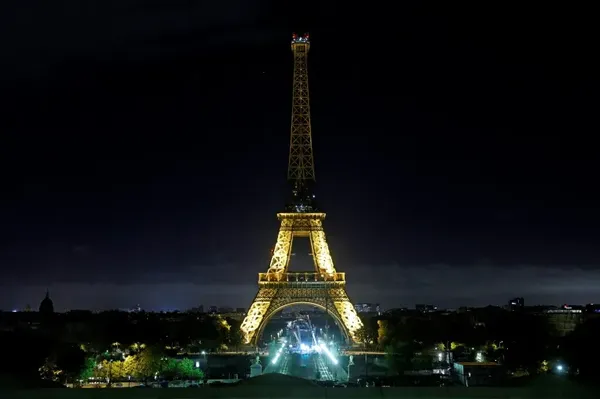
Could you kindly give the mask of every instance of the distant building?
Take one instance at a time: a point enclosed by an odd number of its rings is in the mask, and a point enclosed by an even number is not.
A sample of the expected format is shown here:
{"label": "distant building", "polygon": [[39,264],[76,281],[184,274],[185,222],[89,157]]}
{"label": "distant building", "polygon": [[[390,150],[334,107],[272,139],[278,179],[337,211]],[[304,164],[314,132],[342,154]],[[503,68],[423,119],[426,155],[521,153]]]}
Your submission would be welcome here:
{"label": "distant building", "polygon": [[358,303],[354,305],[357,312],[360,313],[365,313],[380,312],[380,306],[379,304],[365,303]]}
{"label": "distant building", "polygon": [[235,309],[236,314],[237,313],[241,313],[245,314],[246,312],[246,308],[239,308],[239,307]]}
{"label": "distant building", "polygon": [[232,313],[234,312],[233,308],[229,307],[221,307],[218,309],[218,313],[224,314],[227,313]]}
{"label": "distant building", "polygon": [[583,310],[580,308],[567,305],[563,305],[563,307],[556,309],[549,309],[544,311],[544,314],[547,319],[552,331],[555,336],[564,336],[575,330],[576,327],[583,322]]}
{"label": "distant building", "polygon": [[508,310],[512,311],[523,310],[525,305],[524,302],[524,298],[522,297],[516,297],[518,298],[511,299],[508,303]]}
{"label": "distant building", "polygon": [[386,310],[385,313],[386,315],[395,316],[403,316],[407,314],[408,314],[409,310],[408,308],[403,307],[401,308],[394,308]]}
{"label": "distant building", "polygon": [[600,314],[600,304],[598,304],[590,303],[585,306],[585,309],[586,313],[591,314]]}
{"label": "distant building", "polygon": [[453,364],[454,373],[453,374],[456,381],[465,386],[487,386],[500,384],[503,374],[502,368],[497,363],[489,362],[457,362]]}
{"label": "distant building", "polygon": [[39,313],[43,315],[51,315],[54,313],[54,309],[53,302],[50,298],[49,295],[49,291],[47,291],[46,294],[45,298],[41,301],[39,308]]}
{"label": "distant building", "polygon": [[213,314],[219,313],[218,312],[218,307],[213,305],[208,308],[208,313]]}
{"label": "distant building", "polygon": [[120,311],[130,313],[141,313],[143,310],[139,304],[137,304],[129,308],[122,308],[118,310]]}
{"label": "distant building", "polygon": [[437,311],[437,307],[433,305],[427,304],[416,304],[415,307],[416,310],[423,313],[428,313]]}

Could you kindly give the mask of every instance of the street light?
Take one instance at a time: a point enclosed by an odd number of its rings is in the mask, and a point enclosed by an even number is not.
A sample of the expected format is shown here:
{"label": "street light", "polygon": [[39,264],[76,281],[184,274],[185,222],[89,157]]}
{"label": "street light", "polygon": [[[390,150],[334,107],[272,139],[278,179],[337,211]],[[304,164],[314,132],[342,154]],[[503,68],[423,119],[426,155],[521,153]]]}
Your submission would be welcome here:
{"label": "street light", "polygon": [[209,373],[207,359],[207,354],[205,350],[203,350],[202,349],[201,354],[203,357],[205,365],[205,370],[204,377],[206,381],[208,378],[208,371]]}
{"label": "street light", "polygon": [[349,360],[347,368],[347,382],[350,382],[350,366],[353,366],[354,364],[353,359],[353,355],[350,355],[349,358]]}

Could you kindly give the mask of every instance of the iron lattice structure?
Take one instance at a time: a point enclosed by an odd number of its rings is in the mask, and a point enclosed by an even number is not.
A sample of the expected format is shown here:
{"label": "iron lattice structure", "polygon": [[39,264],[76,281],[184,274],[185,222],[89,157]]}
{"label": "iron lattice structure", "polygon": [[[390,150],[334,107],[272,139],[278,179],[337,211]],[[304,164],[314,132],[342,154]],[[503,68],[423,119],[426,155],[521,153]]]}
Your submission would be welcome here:
{"label": "iron lattice structure", "polygon": [[[310,304],[326,310],[336,321],[349,341],[358,343],[357,333],[363,325],[345,289],[345,273],[336,272],[323,229],[323,224],[326,214],[314,211],[309,183],[315,180],[310,119],[307,64],[307,56],[310,45],[308,33],[300,38],[294,34],[292,41],[292,50],[294,54],[294,83],[292,113],[292,121],[288,177],[293,184],[294,203],[288,207],[288,212],[277,214],[281,224],[267,273],[259,273],[259,290],[241,326],[246,343],[256,345],[266,324],[274,314],[286,307],[297,304]],[[288,272],[294,237],[309,238],[315,270],[308,272]]]}
{"label": "iron lattice structure", "polygon": [[290,148],[288,168],[288,180],[292,181],[299,185],[303,185],[308,181],[315,181],[314,159],[313,153],[309,93],[308,72],[308,54],[310,47],[310,43],[308,39],[308,34],[301,38],[293,37],[291,46],[294,58],[292,113],[290,143]]}

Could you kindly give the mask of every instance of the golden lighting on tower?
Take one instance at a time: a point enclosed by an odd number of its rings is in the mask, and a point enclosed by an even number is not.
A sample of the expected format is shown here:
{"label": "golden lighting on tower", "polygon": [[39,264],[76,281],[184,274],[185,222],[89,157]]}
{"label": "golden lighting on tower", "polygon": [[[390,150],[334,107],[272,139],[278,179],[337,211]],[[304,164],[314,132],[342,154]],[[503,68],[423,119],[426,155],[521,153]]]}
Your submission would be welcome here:
{"label": "golden lighting on tower", "polygon": [[[286,307],[299,304],[309,304],[327,311],[336,321],[350,342],[358,343],[357,333],[364,326],[348,296],[345,287],[345,273],[336,271],[323,228],[324,213],[315,211],[311,201],[314,196],[308,189],[309,183],[315,180],[310,111],[307,60],[310,45],[309,34],[299,36],[293,33],[291,47],[294,57],[292,116],[288,170],[288,179],[294,184],[294,195],[304,189],[293,206],[287,207],[292,211],[276,214],[281,224],[267,273],[259,273],[259,290],[247,314],[240,327],[246,343],[256,344],[266,324],[274,314]],[[292,272],[288,270],[294,238],[305,238],[310,240],[314,265],[314,271]]]}

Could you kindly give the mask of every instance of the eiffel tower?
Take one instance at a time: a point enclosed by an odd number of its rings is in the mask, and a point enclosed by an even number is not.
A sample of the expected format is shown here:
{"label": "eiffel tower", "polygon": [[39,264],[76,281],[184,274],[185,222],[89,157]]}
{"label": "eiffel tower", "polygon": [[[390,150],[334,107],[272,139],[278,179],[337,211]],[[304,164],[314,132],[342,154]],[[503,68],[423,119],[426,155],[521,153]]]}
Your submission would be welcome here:
{"label": "eiffel tower", "polygon": [[[319,211],[316,206],[312,189],[315,179],[310,115],[307,59],[310,46],[309,34],[299,36],[293,33],[291,45],[294,61],[292,114],[290,148],[288,168],[288,179],[292,184],[292,197],[284,212],[276,214],[281,224],[271,259],[268,271],[258,275],[259,290],[241,326],[246,343],[256,345],[265,326],[273,315],[288,306],[300,304],[309,304],[323,309],[333,317],[342,330],[348,343],[357,343],[357,333],[363,325],[345,290],[345,273],[336,271],[325,236],[322,224],[326,214]],[[293,240],[298,237],[304,237],[310,240],[315,270],[302,272],[288,272]]]}

